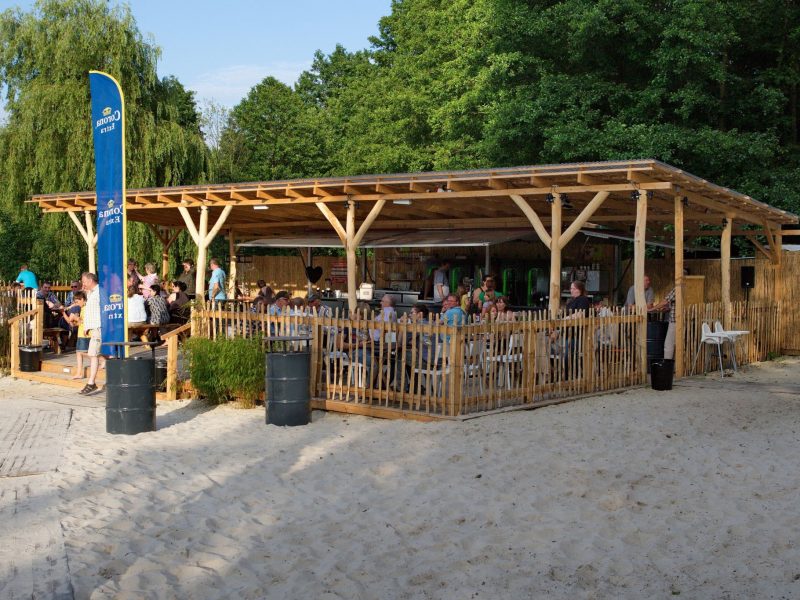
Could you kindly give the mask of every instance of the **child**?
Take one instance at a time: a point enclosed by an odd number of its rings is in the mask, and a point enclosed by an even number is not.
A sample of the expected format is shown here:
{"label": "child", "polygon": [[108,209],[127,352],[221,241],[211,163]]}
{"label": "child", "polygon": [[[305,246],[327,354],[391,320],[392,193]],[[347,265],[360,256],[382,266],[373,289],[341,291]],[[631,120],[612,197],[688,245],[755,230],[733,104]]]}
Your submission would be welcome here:
{"label": "child", "polygon": [[70,324],[78,327],[76,346],[76,350],[77,362],[75,374],[71,379],[76,380],[84,379],[83,358],[88,351],[89,343],[89,337],[86,337],[83,325],[83,311],[86,304],[86,294],[82,291],[76,291],[73,295],[73,304],[79,306],[81,312],[65,315],[65,318],[69,320]]}

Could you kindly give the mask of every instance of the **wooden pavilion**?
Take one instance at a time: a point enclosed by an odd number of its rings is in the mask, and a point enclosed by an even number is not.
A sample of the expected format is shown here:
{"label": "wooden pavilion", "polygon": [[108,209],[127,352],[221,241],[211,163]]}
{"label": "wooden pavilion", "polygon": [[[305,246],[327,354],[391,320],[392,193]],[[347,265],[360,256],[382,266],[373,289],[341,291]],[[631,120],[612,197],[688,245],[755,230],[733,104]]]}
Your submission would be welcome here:
{"label": "wooden pavilion", "polygon": [[[361,176],[127,190],[128,219],[149,224],[162,242],[165,264],[171,244],[181,230],[187,229],[197,246],[197,265],[206,265],[208,246],[217,235],[227,234],[233,258],[236,242],[254,238],[312,235],[334,229],[346,253],[348,270],[348,303],[352,310],[356,302],[356,251],[369,229],[397,232],[439,229],[465,230],[531,227],[550,252],[550,311],[555,316],[560,298],[561,251],[582,228],[634,232],[634,279],[638,305],[644,305],[645,244],[647,240],[669,241],[675,245],[675,284],[677,292],[677,335],[681,336],[683,249],[685,237],[721,235],[722,304],[730,305],[730,261],[732,236],[745,236],[780,270],[782,225],[798,223],[798,217],[655,160],[632,160],[457,171]],[[32,200],[46,213],[67,212],[87,243],[92,268],[95,239],[92,225],[96,202],[94,191],[33,196]],[[203,294],[203,267],[199,267],[195,292]],[[775,276],[775,300],[781,299],[781,276]],[[680,365],[683,348],[679,346],[675,362]],[[230,280],[235,280],[235,263],[231,264]],[[768,245],[761,244],[756,236],[764,236]]]}

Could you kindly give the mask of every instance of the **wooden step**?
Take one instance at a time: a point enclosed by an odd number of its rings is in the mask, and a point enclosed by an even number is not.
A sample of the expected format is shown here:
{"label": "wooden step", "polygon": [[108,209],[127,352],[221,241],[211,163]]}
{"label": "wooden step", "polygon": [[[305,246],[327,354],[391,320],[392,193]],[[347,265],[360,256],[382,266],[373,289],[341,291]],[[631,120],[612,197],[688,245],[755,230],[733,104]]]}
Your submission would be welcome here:
{"label": "wooden step", "polygon": [[[36,382],[81,390],[86,384],[86,380],[72,380],[68,374],[52,373],[48,373],[43,371],[37,372],[24,372],[16,371],[12,373],[12,377]],[[100,372],[96,381],[99,391],[105,393],[104,380],[100,380]],[[165,392],[156,392],[156,401],[164,401],[168,400],[167,396]]]}

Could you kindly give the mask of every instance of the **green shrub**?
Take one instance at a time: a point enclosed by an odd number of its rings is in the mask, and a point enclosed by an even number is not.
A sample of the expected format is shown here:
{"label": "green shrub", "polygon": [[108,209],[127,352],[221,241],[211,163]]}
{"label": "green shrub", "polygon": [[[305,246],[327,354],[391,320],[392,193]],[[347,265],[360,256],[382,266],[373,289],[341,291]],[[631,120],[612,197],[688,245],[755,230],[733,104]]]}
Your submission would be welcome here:
{"label": "green shrub", "polygon": [[239,337],[228,339],[212,340],[198,337],[189,339],[184,345],[184,351],[188,361],[192,387],[212,403],[222,403],[234,400],[239,401],[243,407],[253,407],[256,401],[264,390],[265,380],[265,355],[260,338],[250,339]]}

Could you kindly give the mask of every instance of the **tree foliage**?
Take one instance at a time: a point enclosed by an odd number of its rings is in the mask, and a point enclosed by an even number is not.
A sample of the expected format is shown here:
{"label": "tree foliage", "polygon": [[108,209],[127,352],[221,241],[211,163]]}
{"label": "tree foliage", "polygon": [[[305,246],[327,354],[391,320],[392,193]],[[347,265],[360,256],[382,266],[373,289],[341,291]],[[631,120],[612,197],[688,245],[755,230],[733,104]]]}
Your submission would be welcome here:
{"label": "tree foliage", "polygon": [[[141,37],[128,7],[112,7],[99,0],[39,0],[31,12],[12,9],[0,14],[0,82],[5,86],[8,121],[0,133],[0,208],[4,216],[0,224],[0,239],[21,239],[19,245],[0,244],[0,275],[7,277],[26,259],[43,275],[61,278],[74,277],[86,264],[86,247],[65,214],[40,219],[37,209],[23,204],[32,194],[94,189],[94,172],[88,75],[89,70],[107,71],[121,83],[126,101],[126,142],[128,185],[132,187],[196,183],[206,175],[206,153],[193,96],[173,77],[159,79],[155,71],[159,50]],[[144,262],[160,257],[160,246],[146,228],[131,223],[129,253]]]}

